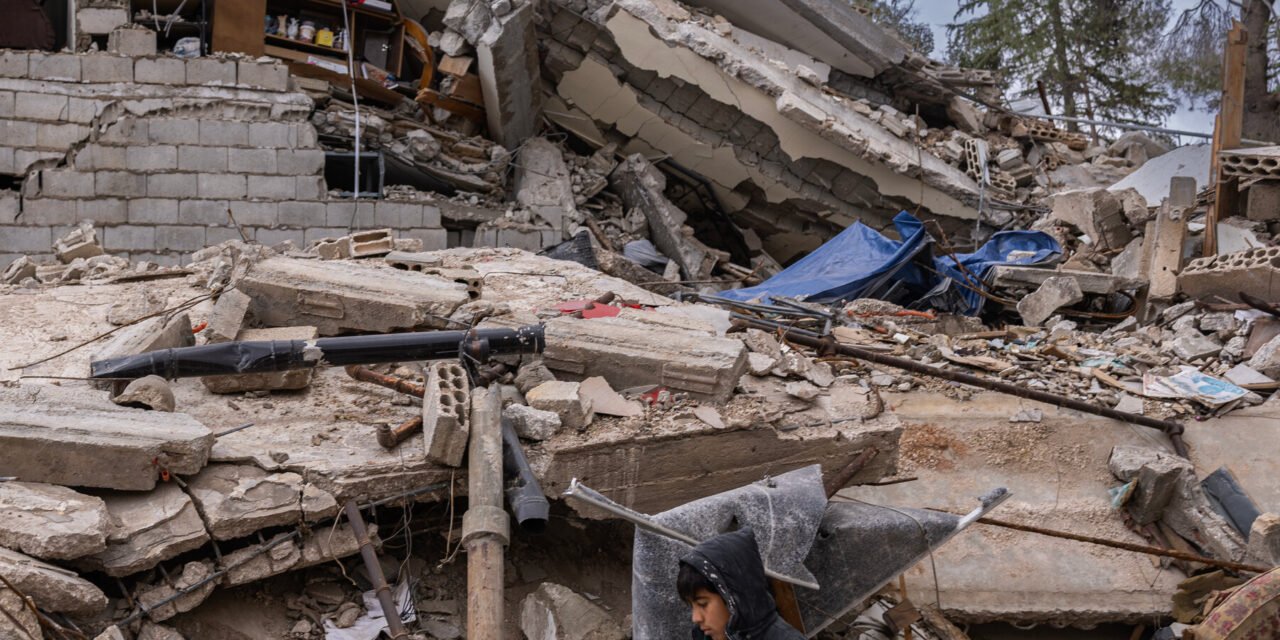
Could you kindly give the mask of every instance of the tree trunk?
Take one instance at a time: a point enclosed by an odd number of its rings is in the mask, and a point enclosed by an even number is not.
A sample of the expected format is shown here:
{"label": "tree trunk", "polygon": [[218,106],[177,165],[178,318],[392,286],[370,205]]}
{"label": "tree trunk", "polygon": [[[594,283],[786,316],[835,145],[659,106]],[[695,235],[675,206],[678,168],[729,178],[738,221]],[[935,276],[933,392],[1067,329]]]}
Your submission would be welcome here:
{"label": "tree trunk", "polygon": [[1242,17],[1248,37],[1245,64],[1243,138],[1280,143],[1280,95],[1270,92],[1267,85],[1268,68],[1267,41],[1270,12],[1265,2],[1261,0],[1245,0]]}
{"label": "tree trunk", "polygon": [[[1053,79],[1058,85],[1061,92],[1063,103],[1063,115],[1071,117],[1079,117],[1076,103],[1077,81],[1071,70],[1068,54],[1068,35],[1065,28],[1062,13],[1062,5],[1060,0],[1051,0],[1046,4],[1051,22],[1055,75]],[[1078,125],[1073,122],[1068,124],[1068,129],[1073,132],[1078,130]]]}

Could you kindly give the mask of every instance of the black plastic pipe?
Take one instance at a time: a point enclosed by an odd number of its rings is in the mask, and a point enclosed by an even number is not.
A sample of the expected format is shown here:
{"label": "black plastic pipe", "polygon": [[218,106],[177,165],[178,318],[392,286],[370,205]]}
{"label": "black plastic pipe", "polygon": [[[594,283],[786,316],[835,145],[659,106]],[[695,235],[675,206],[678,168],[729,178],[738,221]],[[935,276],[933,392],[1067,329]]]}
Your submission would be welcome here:
{"label": "black plastic pipe", "polygon": [[504,476],[506,480],[505,496],[518,525],[522,530],[532,533],[539,533],[545,530],[549,514],[549,504],[528,462],[519,439],[511,422],[504,418],[502,422]]}

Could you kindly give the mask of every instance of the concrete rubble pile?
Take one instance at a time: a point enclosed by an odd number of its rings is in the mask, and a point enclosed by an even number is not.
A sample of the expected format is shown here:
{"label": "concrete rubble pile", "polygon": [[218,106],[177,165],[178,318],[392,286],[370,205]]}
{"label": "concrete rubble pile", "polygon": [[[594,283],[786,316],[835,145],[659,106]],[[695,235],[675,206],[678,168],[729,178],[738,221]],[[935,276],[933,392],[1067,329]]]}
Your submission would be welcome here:
{"label": "concrete rubble pile", "polygon": [[[501,539],[505,638],[631,638],[631,529],[562,498],[575,479],[641,514],[656,513],[817,464],[832,501],[969,513],[973,496],[1006,485],[1015,496],[1000,514],[1024,529],[984,521],[848,612],[823,638],[965,637],[952,623],[1079,626],[1197,620],[1185,596],[1215,568],[1230,581],[1280,564],[1280,492],[1271,481],[1280,433],[1280,194],[1275,146],[1221,152],[1222,173],[1238,181],[1244,215],[1219,218],[1204,147],[1171,147],[1141,131],[1103,138],[1003,108],[1000,77],[927,59],[851,3],[810,0],[441,0],[420,17],[422,78],[384,85],[231,52],[184,58],[156,49],[156,32],[134,26],[126,2],[94,0],[76,10],[81,36],[66,52],[0,50],[0,436],[0,606],[0,638],[371,638],[388,625],[382,607],[397,605],[413,638],[461,638],[476,621],[466,565],[477,541]],[[886,232],[909,210],[924,227],[917,252],[876,272],[868,295],[748,295],[858,227]],[[491,456],[516,517],[482,503],[474,476]],[[1002,234],[1043,239],[1044,251],[1006,250],[978,273],[959,257],[1001,245]],[[451,332],[446,357],[415,358],[403,341]],[[936,274],[946,285],[906,298],[907,267]],[[549,500],[550,515],[526,529],[516,497]],[[370,340],[371,361],[328,349],[344,340]],[[535,331],[514,353],[484,332]],[[145,360],[146,375],[99,375],[102,368]],[[493,448],[486,425],[501,425],[507,459]],[[1152,562],[1133,549],[1154,547],[1180,554]]]}

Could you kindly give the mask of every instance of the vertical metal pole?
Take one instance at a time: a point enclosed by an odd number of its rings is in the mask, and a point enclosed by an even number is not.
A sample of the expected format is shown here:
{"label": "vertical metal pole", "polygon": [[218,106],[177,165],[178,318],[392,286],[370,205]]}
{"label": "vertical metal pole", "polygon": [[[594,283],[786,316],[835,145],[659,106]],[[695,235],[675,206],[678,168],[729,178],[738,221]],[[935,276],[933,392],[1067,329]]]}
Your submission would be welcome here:
{"label": "vertical metal pole", "polygon": [[503,507],[503,452],[500,397],[496,387],[482,387],[472,391],[470,444],[468,450],[468,508],[463,521],[463,542],[468,555],[467,637],[478,640],[501,640],[503,627],[504,549],[509,540],[509,518]]}
{"label": "vertical metal pole", "polygon": [[385,577],[356,502],[352,500],[345,504],[344,511],[359,545],[365,566],[374,587],[388,625],[388,629],[393,640],[405,639],[408,634],[393,599],[390,588]]}

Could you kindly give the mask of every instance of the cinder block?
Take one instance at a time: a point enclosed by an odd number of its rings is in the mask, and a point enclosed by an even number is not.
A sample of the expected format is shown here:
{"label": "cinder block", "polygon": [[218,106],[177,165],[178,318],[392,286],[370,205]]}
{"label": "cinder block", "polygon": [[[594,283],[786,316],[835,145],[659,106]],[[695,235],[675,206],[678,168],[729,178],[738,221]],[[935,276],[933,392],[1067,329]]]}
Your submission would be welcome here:
{"label": "cinder block", "polygon": [[323,199],[327,192],[326,184],[323,177],[299,176],[296,179],[296,193],[295,197],[300,200],[316,200]]}
{"label": "cinder block", "polygon": [[16,167],[15,156],[15,150],[11,147],[0,147],[0,175],[19,175],[25,171],[18,171]]}
{"label": "cinder block", "polygon": [[423,207],[423,226],[427,228],[442,228],[440,210],[436,205],[426,204]]}
{"label": "cinder block", "polygon": [[21,211],[19,194],[15,191],[9,191],[0,191],[0,225],[9,225],[15,223]]}
{"label": "cinder block", "polygon": [[309,149],[318,148],[318,138],[316,130],[313,124],[309,122],[297,123],[293,125],[293,136],[291,141],[294,148],[301,149]]}
{"label": "cinder block", "polygon": [[[128,8],[114,7],[87,7],[76,10],[76,26],[79,33],[90,35],[109,35],[113,29],[130,23]],[[92,79],[91,75],[86,77]]]}
{"label": "cinder block", "polygon": [[128,201],[128,220],[130,224],[176,224],[178,220],[178,200],[162,198],[141,198]]}
{"label": "cinder block", "polygon": [[87,81],[97,83],[133,83],[134,64],[132,59],[114,55],[100,54],[83,56],[81,61],[82,75]]}
{"label": "cinder block", "polygon": [[16,94],[11,91],[0,91],[0,118],[10,118],[14,117],[16,108]]}
{"label": "cinder block", "polygon": [[1254,183],[1247,189],[1247,217],[1252,220],[1280,220],[1280,182],[1272,180],[1262,180]]}
{"label": "cinder block", "polygon": [[202,120],[199,124],[199,143],[208,146],[249,146],[248,132],[250,123],[243,122],[216,120]]}
{"label": "cinder block", "polygon": [[[356,201],[331,200],[325,202],[327,209],[326,213],[327,227],[344,229],[340,235],[346,234],[348,229],[357,228],[358,225],[353,222],[356,217]],[[373,211],[371,207],[368,211],[368,220],[364,227],[373,226]]]}
{"label": "cinder block", "polygon": [[217,198],[238,199],[246,197],[247,191],[247,181],[245,176],[232,174],[198,174],[198,195],[202,198]]}
{"label": "cinder block", "polygon": [[288,123],[274,122],[249,123],[249,137],[257,147],[287,148],[292,146],[293,130],[294,125]]}
{"label": "cinder block", "polygon": [[99,115],[99,102],[95,100],[79,98],[69,98],[68,103],[67,120],[73,123],[84,124],[92,123],[95,118]]}
{"label": "cinder block", "polygon": [[185,145],[178,147],[178,169],[182,171],[191,171],[205,173],[219,173],[226,172],[228,168],[228,147],[205,147]]}
{"label": "cinder block", "polygon": [[0,146],[15,147],[34,147],[37,143],[37,127],[31,123],[14,120],[0,120]]}
{"label": "cinder block", "polygon": [[186,84],[198,86],[234,86],[236,82],[236,61],[211,58],[197,58],[186,60]]}
{"label": "cinder block", "polygon": [[456,467],[461,465],[469,438],[470,386],[466,371],[457,362],[434,362],[429,365],[425,386],[426,394],[423,399],[423,440],[426,456],[430,461]]}
{"label": "cinder block", "polygon": [[229,240],[234,240],[243,241],[238,229],[231,227],[208,227],[206,230],[206,246],[215,246]]}
{"label": "cinder block", "polygon": [[103,228],[103,247],[107,252],[124,251],[152,251],[155,245],[155,228],[150,226],[124,225]]}
{"label": "cinder block", "polygon": [[32,171],[36,164],[46,164],[59,162],[65,158],[66,150],[19,149],[14,149],[14,165],[15,173],[20,175]]}
{"label": "cinder block", "polygon": [[249,198],[257,198],[277,200],[290,200],[296,197],[295,177],[285,176],[271,176],[252,175],[247,176],[248,194]]}
{"label": "cinder block", "polygon": [[76,205],[74,201],[43,198],[23,198],[22,214],[18,220],[25,225],[37,225],[46,226],[75,224],[76,214]]}
{"label": "cinder block", "polygon": [[92,198],[95,194],[95,178],[94,173],[65,170],[58,171],[44,171],[40,173],[41,190],[44,196],[58,198]]}
{"label": "cinder block", "polygon": [[145,145],[150,143],[148,125],[148,121],[132,117],[122,118],[122,119],[111,125],[99,136],[98,141],[105,144],[134,145]]}
{"label": "cinder block", "polygon": [[230,202],[229,207],[237,223],[243,226],[249,226],[272,227],[276,225],[278,220],[278,203],[273,201],[252,201],[240,200]]}
{"label": "cinder block", "polygon": [[160,173],[147,175],[147,196],[151,198],[172,198],[185,199],[197,197],[198,193],[198,187],[191,174],[175,173]]}
{"label": "cinder block", "polygon": [[398,229],[404,229],[422,226],[422,205],[410,202],[400,202],[381,200],[375,204],[375,225]]}
{"label": "cinder block", "polygon": [[59,95],[25,92],[17,94],[14,106],[14,116],[20,119],[48,122],[55,122],[68,120],[68,97]]}
{"label": "cinder block", "polygon": [[100,171],[95,174],[95,190],[98,196],[142,197],[146,195],[146,176],[129,172],[115,171]]}
{"label": "cinder block", "polygon": [[77,221],[91,221],[98,225],[106,225],[123,224],[128,221],[128,208],[126,199],[99,198],[76,200],[76,215]]}
{"label": "cinder block", "polygon": [[29,71],[29,53],[26,51],[10,50],[0,51],[0,77],[11,78],[24,78],[28,77]]}
{"label": "cinder block", "polygon": [[255,231],[255,241],[266,246],[274,246],[287,241],[291,241],[298,249],[305,248],[305,234],[303,230],[295,229],[257,228]]}
{"label": "cinder block", "polygon": [[288,90],[288,70],[286,66],[275,63],[261,63],[253,61],[239,61],[237,72],[237,84],[242,87],[270,91],[283,92]]}
{"label": "cinder block", "polygon": [[1191,298],[1208,300],[1227,292],[1244,292],[1265,300],[1280,299],[1280,247],[1258,247],[1252,249],[1193,260],[1184,267],[1177,279],[1178,289]]}
{"label": "cinder block", "polygon": [[74,54],[30,52],[29,57],[29,70],[28,77],[33,80],[43,80],[73,82],[81,82],[81,71],[80,56]]}
{"label": "cinder block", "polygon": [[[306,229],[326,224],[326,214],[327,208],[325,202],[315,201],[287,201],[279,203],[278,212],[278,223],[284,226],[301,228]],[[299,247],[305,247],[305,244],[300,244]]]}
{"label": "cinder block", "polygon": [[127,148],[127,162],[129,170],[138,171],[169,171],[177,169],[178,165],[177,152],[177,147],[170,145],[153,145],[149,146],[132,146]]}
{"label": "cinder block", "polygon": [[[67,123],[41,123],[36,126],[36,146],[47,149],[60,151],[64,153],[73,146],[89,138],[92,129],[86,125]],[[25,126],[31,126],[28,122]]]}
{"label": "cinder block", "polygon": [[448,248],[448,231],[441,228],[415,228],[401,232],[401,237],[422,240],[423,247],[423,251],[436,251]]}
{"label": "cinder block", "polygon": [[277,154],[275,168],[276,173],[283,175],[310,176],[322,173],[325,165],[324,151],[311,149],[277,149]]}
{"label": "cinder block", "polygon": [[157,144],[180,145],[192,145],[199,144],[200,138],[200,121],[192,119],[160,118],[151,118],[148,124],[148,134],[151,142]]}
{"label": "cinder block", "polygon": [[153,56],[157,53],[156,40],[156,33],[149,29],[117,28],[110,32],[108,39],[108,51],[115,54],[132,57]]}
{"label": "cinder block", "polygon": [[88,144],[79,149],[73,158],[73,166],[77,169],[83,171],[108,170],[124,170],[127,166],[127,153],[125,147],[114,147],[95,144]]}
{"label": "cinder block", "polygon": [[53,232],[51,227],[34,227],[0,226],[0,252],[29,254],[50,252],[53,242]]}
{"label": "cinder block", "polygon": [[547,381],[530,390],[526,395],[528,406],[541,410],[556,413],[560,418],[563,426],[581,431],[592,423],[594,415],[592,398],[581,395],[579,382],[564,381]]}
{"label": "cinder block", "polygon": [[196,225],[186,226],[161,225],[155,228],[155,251],[160,252],[188,252],[205,248],[205,227]]}
{"label": "cinder block", "polygon": [[[228,170],[233,173],[256,174],[275,174],[277,165],[276,150],[272,149],[244,148],[233,148],[227,150],[227,160]],[[250,193],[253,193],[253,181],[251,177],[250,182]]]}
{"label": "cinder block", "polygon": [[178,223],[184,224],[222,225],[231,224],[228,216],[229,202],[225,200],[184,200],[179,203]]}
{"label": "cinder block", "polygon": [[159,84],[169,86],[181,86],[185,83],[186,75],[184,60],[176,58],[157,57],[159,58],[140,58],[135,61],[134,79],[136,83],[149,84]]}

